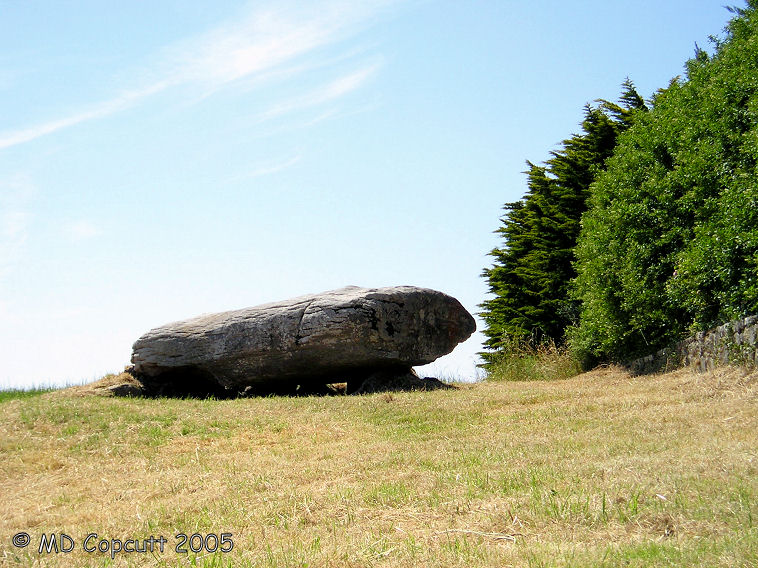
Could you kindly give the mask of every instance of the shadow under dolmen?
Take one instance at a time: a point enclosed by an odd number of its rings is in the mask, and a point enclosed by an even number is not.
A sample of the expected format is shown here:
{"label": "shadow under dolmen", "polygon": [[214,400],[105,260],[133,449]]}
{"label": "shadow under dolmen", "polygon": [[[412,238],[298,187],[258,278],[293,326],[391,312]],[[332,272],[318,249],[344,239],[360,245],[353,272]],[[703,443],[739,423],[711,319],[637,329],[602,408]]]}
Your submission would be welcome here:
{"label": "shadow under dolmen", "polygon": [[196,368],[178,368],[154,377],[143,375],[135,371],[133,367],[128,367],[118,375],[110,375],[94,383],[76,388],[88,394],[120,397],[226,399],[274,396],[334,396],[367,394],[384,392],[425,391],[457,388],[432,377],[419,377],[412,368],[394,367],[353,370],[346,376],[317,379],[293,379],[277,382],[256,382],[241,389],[232,389],[224,387],[209,373]]}

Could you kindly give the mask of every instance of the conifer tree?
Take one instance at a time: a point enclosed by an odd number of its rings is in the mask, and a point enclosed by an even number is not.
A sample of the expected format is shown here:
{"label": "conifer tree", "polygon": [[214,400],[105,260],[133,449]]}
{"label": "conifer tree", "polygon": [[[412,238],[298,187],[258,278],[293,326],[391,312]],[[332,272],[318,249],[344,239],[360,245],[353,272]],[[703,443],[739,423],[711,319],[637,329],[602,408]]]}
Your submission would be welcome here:
{"label": "conifer tree", "polygon": [[495,353],[483,353],[485,360],[492,360],[496,353],[513,341],[535,343],[547,340],[562,342],[567,328],[578,320],[578,305],[569,295],[570,282],[574,277],[574,249],[580,229],[581,215],[585,211],[590,185],[613,151],[619,133],[629,127],[637,110],[647,110],[644,101],[637,93],[632,82],[626,79],[619,105],[601,99],[597,107],[585,106],[582,132],[563,141],[562,145],[541,167],[527,161],[527,193],[522,200],[505,205],[501,225],[496,231],[503,239],[503,246],[490,251],[494,259],[493,266],[482,271],[493,297],[482,304],[487,348]]}

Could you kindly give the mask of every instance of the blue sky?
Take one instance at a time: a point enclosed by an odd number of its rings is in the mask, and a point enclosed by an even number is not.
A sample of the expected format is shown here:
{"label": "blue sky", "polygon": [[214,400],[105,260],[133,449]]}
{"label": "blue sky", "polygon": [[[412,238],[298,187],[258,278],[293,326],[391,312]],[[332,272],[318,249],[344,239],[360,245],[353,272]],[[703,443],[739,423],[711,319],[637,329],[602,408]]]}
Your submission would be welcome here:
{"label": "blue sky", "polygon": [[[370,287],[405,284],[435,288],[455,296],[473,313],[487,295],[480,272],[488,264],[502,205],[523,195],[525,160],[544,161],[560,141],[579,129],[583,105],[598,98],[615,99],[628,75],[646,98],[683,71],[683,62],[722,30],[730,16],[721,0],[675,1],[440,1],[398,0],[271,2],[165,0],[161,1],[0,1],[0,280],[0,387],[88,382],[127,365],[133,341],[151,327],[204,313],[238,308],[353,284]],[[473,378],[482,336],[478,333],[449,356],[434,363],[425,373]]]}

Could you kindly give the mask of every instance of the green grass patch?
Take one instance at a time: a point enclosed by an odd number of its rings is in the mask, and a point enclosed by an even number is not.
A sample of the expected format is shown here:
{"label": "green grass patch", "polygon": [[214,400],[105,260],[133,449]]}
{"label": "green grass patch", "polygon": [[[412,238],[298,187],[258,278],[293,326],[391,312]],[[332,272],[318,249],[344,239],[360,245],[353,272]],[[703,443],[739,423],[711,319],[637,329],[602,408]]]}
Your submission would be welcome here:
{"label": "green grass patch", "polygon": [[[274,397],[232,400],[128,399],[58,393],[22,398],[4,406],[0,416],[0,483],[6,489],[0,496],[0,534],[12,535],[25,530],[37,540],[41,531],[63,531],[80,540],[90,531],[112,538],[232,532],[236,548],[230,553],[178,556],[172,552],[149,560],[157,566],[258,567],[317,566],[403,568],[412,566],[486,568],[505,566],[753,566],[758,548],[758,465],[755,460],[758,378],[727,372],[699,375],[682,373],[634,378],[619,369],[603,369],[561,381],[486,381],[449,391],[303,399]],[[141,566],[146,556],[119,556],[114,562],[77,551],[51,558],[13,548],[7,539],[0,543],[0,555],[20,566]]]}
{"label": "green grass patch", "polygon": [[34,388],[32,389],[16,389],[0,390],[0,404],[8,401],[20,399],[25,399],[38,396],[42,394],[56,390],[53,388]]}

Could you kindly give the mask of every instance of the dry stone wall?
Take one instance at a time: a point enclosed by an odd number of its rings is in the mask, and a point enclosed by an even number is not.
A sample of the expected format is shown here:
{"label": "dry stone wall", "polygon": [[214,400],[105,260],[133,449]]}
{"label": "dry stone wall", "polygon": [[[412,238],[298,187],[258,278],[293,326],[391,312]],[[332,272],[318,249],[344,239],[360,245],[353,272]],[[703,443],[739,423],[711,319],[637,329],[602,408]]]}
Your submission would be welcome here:
{"label": "dry stone wall", "polygon": [[755,367],[758,362],[757,352],[758,336],[758,316],[754,315],[728,323],[708,331],[699,333],[672,346],[645,357],[637,359],[626,365],[633,374],[644,374],[658,372],[663,372],[684,366],[689,366],[701,372],[713,369],[718,366],[730,364],[751,367]]}

